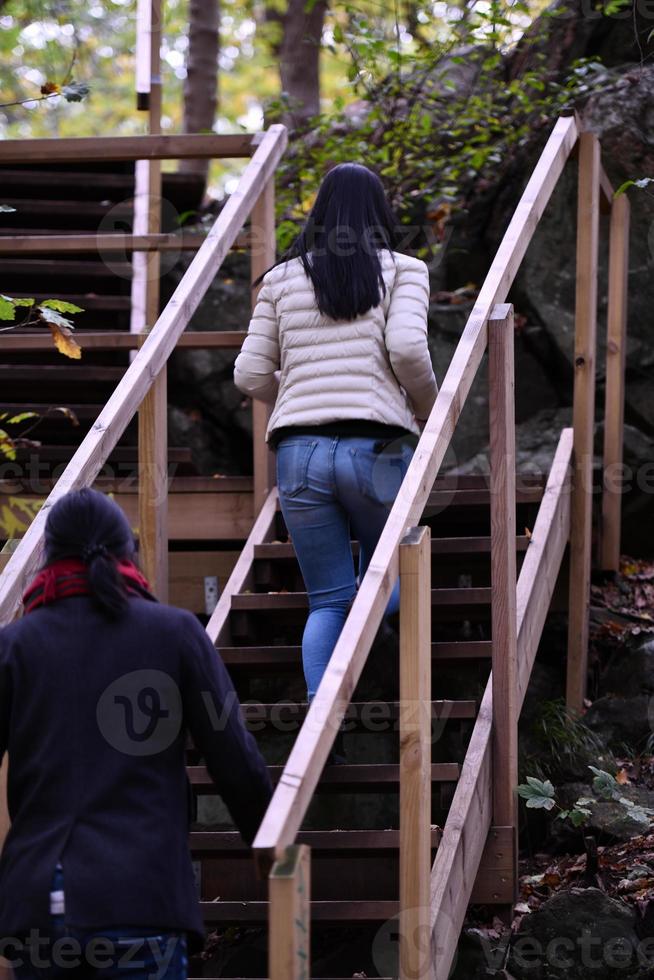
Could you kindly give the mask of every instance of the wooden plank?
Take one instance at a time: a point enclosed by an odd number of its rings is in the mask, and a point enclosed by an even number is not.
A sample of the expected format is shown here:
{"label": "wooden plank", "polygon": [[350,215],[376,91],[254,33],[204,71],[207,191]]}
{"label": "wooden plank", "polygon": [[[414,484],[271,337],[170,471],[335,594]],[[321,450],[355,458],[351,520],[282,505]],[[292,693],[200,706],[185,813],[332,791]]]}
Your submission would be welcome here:
{"label": "wooden plank", "polygon": [[570,585],[566,706],[569,713],[581,713],[586,689],[589,617],[592,521],[592,469],[594,424],[597,313],[597,277],[599,230],[600,147],[597,135],[585,131],[580,137],[577,236],[573,421],[574,435],[574,484],[572,498],[570,558]]}
{"label": "wooden plank", "polygon": [[[431,880],[431,931],[433,980],[448,980],[461,929],[483,855],[492,841],[489,836],[492,820],[493,780],[492,747],[493,695],[493,674],[491,670],[433,866]],[[565,429],[561,434],[528,551],[519,577],[516,596],[518,680],[517,711],[521,707],[554,584],[569,532],[569,515],[570,465],[573,441],[572,429]],[[478,888],[489,886],[481,879]]]}
{"label": "wooden plank", "polygon": [[[308,845],[311,849],[313,860],[319,855],[331,856],[336,852],[360,852],[386,854],[390,851],[398,851],[400,842],[398,830],[321,830],[317,831],[300,831],[298,835],[298,843]],[[198,831],[189,833],[189,847],[193,854],[209,857],[222,854],[240,856],[248,860],[252,857],[249,849],[238,832],[230,831]],[[435,826],[430,832],[431,849],[436,851],[441,837],[441,830]]]}
{"label": "wooden plank", "polygon": [[111,162],[144,159],[233,158],[250,156],[260,134],[242,134],[201,135],[197,134],[108,137],[24,139],[18,140],[2,140],[0,147],[0,165],[28,163],[42,163],[45,159],[52,163]]}
{"label": "wooden plank", "polygon": [[168,455],[167,422],[167,369],[164,365],[139,408],[139,456],[138,460],[139,482],[139,555],[143,570],[156,596],[163,602],[168,602],[169,571],[168,548]]}
{"label": "wooden plank", "polygon": [[[252,666],[274,668],[278,668],[291,665],[301,668],[301,645],[295,646],[220,646],[219,651],[225,663],[231,667],[239,667],[248,668]],[[487,659],[491,656],[492,644],[488,641],[468,641],[464,642],[432,642],[431,649],[433,660]]]}
{"label": "wooden plank", "polygon": [[[491,539],[489,535],[479,537],[431,538],[431,555],[456,554],[484,554],[490,552]],[[269,560],[288,559],[296,559],[295,551],[291,542],[271,542],[256,546],[254,555],[255,559]],[[527,550],[529,540],[526,535],[517,535],[516,540],[516,548],[519,553]],[[353,555],[357,555],[359,551],[359,543],[353,539],[351,546]]]}
{"label": "wooden plank", "polygon": [[284,857],[273,865],[269,878],[269,951],[268,956],[270,980],[305,980],[309,977],[310,965],[310,848],[303,844],[287,848]]}
{"label": "wooden plank", "polygon": [[398,562],[399,543],[407,527],[418,523],[486,347],[488,317],[495,303],[504,301],[533,234],[577,137],[576,120],[571,116],[557,121],[511,220],[468,320],[381,536],[337,643],[304,727],[296,740],[286,765],[287,778],[280,781],[254,843],[255,850],[268,858],[293,841],[305,814],[329,752],[331,731],[318,720],[329,717],[333,724],[338,724],[361,673],[399,571]]}
{"label": "wooden plank", "polygon": [[[191,331],[182,333],[177,343],[177,348],[203,349],[208,348],[240,349],[248,331]],[[75,338],[83,350],[136,350],[141,345],[137,335],[131,333],[110,331],[76,332]],[[8,333],[2,337],[2,351],[50,351],[54,349],[51,334],[39,333]]]}
{"label": "wooden plank", "polygon": [[[157,20],[155,6],[150,0],[137,0],[136,19],[136,80],[137,110],[149,110],[151,106],[150,101],[151,86],[153,82],[153,75],[160,78],[159,49],[155,53],[155,63],[152,62],[152,45],[151,40],[153,33],[160,37],[160,21]],[[160,89],[161,85],[160,79],[157,84]]]}
{"label": "wooden plank", "polygon": [[92,483],[110,452],[124,431],[158,373],[162,369],[221,264],[235,236],[244,223],[252,203],[272,174],[285,148],[287,130],[279,124],[269,128],[239,181],[238,189],[232,193],[217,218],[203,245],[195,256],[169,302],[90,431],[84,439],[0,577],[0,623],[9,619],[19,604],[23,588],[37,565],[41,554],[43,527],[49,508],[67,491]]}
{"label": "wooden plank", "polygon": [[[308,608],[308,598],[306,592],[252,592],[233,595],[231,606],[232,610],[249,610],[255,612],[262,612],[268,610],[300,609]],[[490,587],[478,588],[438,588],[430,590],[430,601],[432,606],[448,607],[455,605],[469,606],[490,604],[492,591]]]}
{"label": "wooden plank", "polygon": [[[6,236],[0,236],[0,255],[21,253],[27,255],[44,253],[49,255],[62,253],[111,252],[129,253],[135,250],[181,251],[196,250],[206,240],[206,235],[188,232],[175,233],[143,234],[139,235],[120,232],[94,234],[87,232],[43,234],[36,229],[31,229],[24,234],[20,234],[12,228]],[[241,231],[231,247],[235,249],[244,249],[250,245],[250,235],[248,231]],[[164,178],[171,175],[165,174]]]}
{"label": "wooden plank", "polygon": [[448,980],[467,906],[492,820],[492,747],[491,743],[493,703],[492,673],[487,683],[475,726],[473,730],[431,872],[430,907],[432,974],[433,980]]}
{"label": "wooden plank", "polygon": [[[320,788],[361,792],[396,791],[399,786],[399,764],[340,764],[325,767],[320,776]],[[187,766],[189,781],[196,791],[212,795],[217,792],[205,766]],[[431,781],[449,783],[458,782],[461,766],[457,763],[432,763],[431,768]],[[287,778],[282,765],[269,765],[268,769],[273,783],[281,783]]]}
{"label": "wooden plank", "polygon": [[[252,237],[251,256],[251,282],[275,263],[276,254],[275,215],[275,195],[274,178],[271,178],[266,184],[252,211],[250,228]],[[269,491],[276,484],[276,470],[275,455],[265,441],[265,433],[273,407],[257,399],[252,399],[252,405],[254,497],[253,512],[257,514],[267,498]],[[252,309],[255,306],[260,287],[252,291]]]}
{"label": "wooden plank", "polygon": [[491,825],[470,898],[470,903],[512,905],[515,901],[515,859],[516,837],[515,826],[503,826]]}
{"label": "wooden plank", "polygon": [[606,381],[604,421],[604,441],[603,460],[604,474],[602,504],[601,569],[615,572],[619,571],[621,530],[621,514],[624,404],[629,252],[630,203],[625,193],[613,201],[610,223],[607,330]]}
{"label": "wooden plank", "polygon": [[[325,901],[311,902],[310,911],[312,921],[321,923],[332,922],[346,922],[367,923],[384,922],[396,916],[398,911],[398,903],[394,901],[344,901]],[[269,903],[261,901],[245,902],[232,902],[215,901],[199,903],[205,923],[228,922],[232,923],[249,922],[265,922],[269,911]]]}
{"label": "wooden plank", "polygon": [[[222,481],[216,481],[216,490],[212,493],[173,493],[169,498],[168,535],[170,541],[244,541],[252,528],[251,495],[236,487],[228,492],[220,492]],[[34,489],[43,488],[41,493],[25,492],[17,485],[5,480],[6,498],[0,497],[0,538],[25,536],[33,515],[42,504],[51,481],[42,479],[36,473]],[[125,478],[93,481],[95,487],[114,494],[114,498],[124,510],[133,528],[138,531],[138,497],[135,491],[137,471],[132,462],[125,464]]]}
{"label": "wooden plank", "polygon": [[205,598],[204,579],[208,576],[215,576],[218,581],[219,594],[232,571],[240,554],[239,550],[213,551],[169,551],[169,603],[197,613],[205,613]]}
{"label": "wooden plank", "polygon": [[[165,603],[168,598],[168,535],[167,372],[167,366],[163,365],[145,394],[138,411],[139,487],[139,556],[145,573],[157,597]],[[161,131],[161,105],[162,93],[160,57],[161,37],[161,0],[139,0],[137,11],[137,53],[142,53],[145,64],[137,78],[137,95],[147,95],[147,99],[141,101],[147,104],[149,134],[159,135]],[[132,267],[130,333],[138,336],[142,344],[159,317],[161,267],[159,251],[133,251]],[[139,160],[135,162],[134,219],[133,229],[136,234],[158,234],[161,230],[161,205],[162,183],[160,160]],[[138,89],[139,80],[146,87]]]}
{"label": "wooden plank", "polygon": [[208,635],[213,642],[218,644],[227,642],[229,630],[229,616],[232,606],[232,601],[235,596],[253,583],[253,557],[255,545],[273,538],[276,530],[277,488],[273,487],[265,503],[257,515],[244,547],[234,568],[222,592],[217,605],[206,627]]}
{"label": "wooden plank", "polygon": [[600,179],[600,208],[603,213],[611,213],[614,201],[614,190],[610,180],[603,167],[600,162],[599,181]]}
{"label": "wooden plank", "polygon": [[512,902],[517,900],[518,890],[517,841],[518,811],[515,787],[518,783],[517,643],[516,630],[516,485],[514,331],[513,306],[506,304],[496,306],[489,322],[489,403],[490,425],[492,633],[493,730],[492,741],[493,763],[493,823],[513,827],[514,837],[512,876],[513,886]]}
{"label": "wooden plank", "polygon": [[517,653],[518,671],[517,694],[518,715],[521,709],[543,627],[570,532],[573,441],[573,430],[569,428],[562,431],[552,465],[545,493],[533,528],[531,542],[519,575],[517,590]]}
{"label": "wooden plank", "polygon": [[400,904],[399,935],[400,980],[429,980],[429,916],[431,845],[431,788],[430,775],[432,740],[432,717],[424,706],[431,701],[431,614],[430,591],[431,568],[430,531],[428,525],[408,529],[399,547],[400,577],[400,796],[399,900]]}
{"label": "wooden plank", "polygon": [[8,756],[6,752],[0,765],[0,852],[2,851],[2,847],[10,827],[10,821],[7,803],[7,784],[8,762]]}

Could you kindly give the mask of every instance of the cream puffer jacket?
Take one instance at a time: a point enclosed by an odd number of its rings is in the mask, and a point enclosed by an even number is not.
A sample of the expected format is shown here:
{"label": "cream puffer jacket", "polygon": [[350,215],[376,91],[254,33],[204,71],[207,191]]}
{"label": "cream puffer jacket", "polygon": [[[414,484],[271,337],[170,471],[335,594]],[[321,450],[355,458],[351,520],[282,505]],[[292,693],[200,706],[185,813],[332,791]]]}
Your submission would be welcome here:
{"label": "cream puffer jacket", "polygon": [[437,386],[427,342],[427,315],[430,289],[427,265],[422,260],[383,248],[380,253],[386,293],[379,305],[353,320],[335,320],[318,312],[313,286],[298,257],[270,269],[263,278],[246,337],[234,365],[234,382],[241,392],[274,405],[265,433],[266,443],[273,429],[290,425],[316,425],[342,419],[363,419],[401,426],[416,433],[421,432],[414,417],[426,420],[436,399]]}

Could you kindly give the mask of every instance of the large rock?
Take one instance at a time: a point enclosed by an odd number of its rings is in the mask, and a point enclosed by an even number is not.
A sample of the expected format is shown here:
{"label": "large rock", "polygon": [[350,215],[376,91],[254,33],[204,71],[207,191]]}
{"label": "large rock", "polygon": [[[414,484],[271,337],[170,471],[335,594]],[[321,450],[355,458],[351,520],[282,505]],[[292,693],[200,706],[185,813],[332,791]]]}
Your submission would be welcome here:
{"label": "large rock", "polygon": [[[646,815],[642,816],[631,812],[631,808],[615,800],[596,798],[593,803],[588,805],[591,815],[584,827],[584,833],[588,832],[596,834],[600,844],[605,845],[629,840],[650,830],[650,820]],[[591,781],[576,781],[557,786],[557,798],[563,807],[570,809],[580,797],[595,799]],[[564,845],[566,850],[578,848],[580,843],[580,830],[561,820],[555,819],[551,825],[552,838]],[[620,788],[621,794],[636,805],[652,808],[654,801],[654,792],[645,786],[625,785]],[[599,768],[606,768],[605,762],[600,758],[591,763]],[[585,776],[591,775],[587,768]]]}
{"label": "large rock", "polygon": [[584,720],[589,727],[601,733],[609,746],[619,748],[621,743],[625,743],[636,751],[644,750],[647,740],[652,734],[652,724],[654,717],[652,698],[644,693],[630,697],[620,697],[604,696],[596,699],[585,712]]}
{"label": "large rock", "polygon": [[517,980],[591,980],[623,980],[637,976],[640,968],[637,955],[639,939],[635,927],[635,913],[624,902],[611,898],[598,888],[574,888],[559,892],[546,901],[538,910],[524,915],[511,943],[508,964],[508,973]]}

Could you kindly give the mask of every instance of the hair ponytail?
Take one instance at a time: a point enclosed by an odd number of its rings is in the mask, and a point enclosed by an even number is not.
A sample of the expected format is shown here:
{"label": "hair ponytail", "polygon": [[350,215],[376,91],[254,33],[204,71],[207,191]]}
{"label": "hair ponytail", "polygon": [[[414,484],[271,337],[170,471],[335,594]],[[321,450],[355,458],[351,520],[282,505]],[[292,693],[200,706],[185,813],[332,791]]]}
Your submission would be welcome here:
{"label": "hair ponytail", "polygon": [[125,609],[128,599],[127,593],[121,576],[118,571],[115,559],[103,546],[103,552],[95,551],[86,561],[88,568],[88,579],[93,597],[107,615],[116,619]]}
{"label": "hair ponytail", "polygon": [[57,501],[48,515],[45,528],[45,548],[46,564],[63,558],[78,557],[87,564],[89,584],[94,601],[109,618],[117,618],[124,612],[128,601],[128,595],[117,567],[117,560],[126,559],[134,561],[135,543],[130,526],[121,508],[109,497],[90,488],[84,488],[67,494]]}

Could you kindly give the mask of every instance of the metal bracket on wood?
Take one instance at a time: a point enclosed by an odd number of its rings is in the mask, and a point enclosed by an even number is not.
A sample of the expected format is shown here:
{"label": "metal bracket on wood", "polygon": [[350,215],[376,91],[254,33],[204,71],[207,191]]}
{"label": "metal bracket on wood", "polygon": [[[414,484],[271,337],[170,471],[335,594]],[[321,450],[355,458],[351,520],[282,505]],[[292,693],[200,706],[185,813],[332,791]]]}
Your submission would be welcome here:
{"label": "metal bracket on wood", "polygon": [[483,904],[514,904],[517,900],[517,876],[514,870],[517,866],[518,849],[517,844],[517,828],[510,826],[491,825],[489,831],[470,899],[470,903]]}

